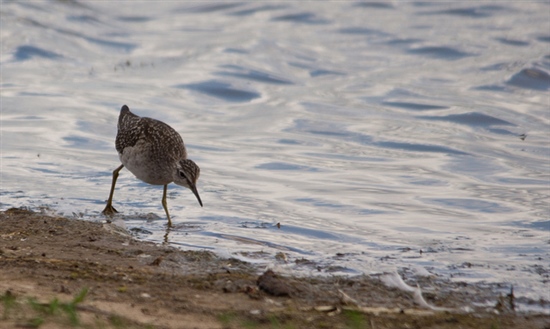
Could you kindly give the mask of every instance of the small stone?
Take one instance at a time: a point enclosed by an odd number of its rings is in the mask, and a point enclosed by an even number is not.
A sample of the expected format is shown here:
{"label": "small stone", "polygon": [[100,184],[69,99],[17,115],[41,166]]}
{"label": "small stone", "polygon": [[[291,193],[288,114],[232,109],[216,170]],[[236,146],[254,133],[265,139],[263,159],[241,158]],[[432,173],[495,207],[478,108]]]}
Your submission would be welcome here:
{"label": "small stone", "polygon": [[324,306],[318,306],[314,307],[315,310],[319,312],[332,312],[336,310],[337,308],[335,306],[331,306],[328,305]]}
{"label": "small stone", "polygon": [[290,296],[292,288],[284,279],[277,276],[272,270],[268,270],[258,278],[257,283],[258,287],[263,291],[273,296]]}

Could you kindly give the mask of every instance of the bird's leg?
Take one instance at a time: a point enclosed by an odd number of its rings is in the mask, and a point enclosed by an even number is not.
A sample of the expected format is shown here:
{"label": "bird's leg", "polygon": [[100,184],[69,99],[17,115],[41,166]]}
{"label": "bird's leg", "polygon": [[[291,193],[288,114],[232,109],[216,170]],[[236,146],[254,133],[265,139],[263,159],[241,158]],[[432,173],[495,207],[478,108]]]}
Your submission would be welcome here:
{"label": "bird's leg", "polygon": [[119,172],[119,171],[125,166],[121,164],[118,168],[116,168],[113,172],[112,184],[109,197],[105,208],[102,212],[102,214],[111,216],[118,212],[112,205],[112,201],[115,187],[117,178],[118,178]]}
{"label": "bird's leg", "polygon": [[162,204],[166,213],[168,221],[168,227],[171,227],[172,225],[171,219],[169,213],[167,206],[166,198],[167,192],[167,185],[164,185],[164,188],[162,200]]}

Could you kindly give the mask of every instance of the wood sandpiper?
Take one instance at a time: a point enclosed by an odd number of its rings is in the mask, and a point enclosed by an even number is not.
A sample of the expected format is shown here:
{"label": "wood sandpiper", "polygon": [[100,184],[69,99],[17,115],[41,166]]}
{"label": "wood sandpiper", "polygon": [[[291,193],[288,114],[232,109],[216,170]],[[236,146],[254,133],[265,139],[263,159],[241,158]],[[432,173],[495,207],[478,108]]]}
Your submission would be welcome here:
{"label": "wood sandpiper", "polygon": [[122,164],[113,171],[112,185],[106,207],[101,213],[108,215],[112,215],[118,211],[112,206],[112,201],[117,178],[121,169],[125,167],[139,179],[149,184],[156,185],[164,185],[162,204],[168,220],[168,226],[172,225],[166,201],[167,188],[168,184],[173,182],[178,185],[189,188],[197,198],[200,205],[203,206],[196,185],[200,173],[200,169],[195,162],[187,158],[186,148],[180,134],[167,124],[158,120],[133,114],[125,104],[121,109],[118,121],[118,129],[115,144],[120,160]]}

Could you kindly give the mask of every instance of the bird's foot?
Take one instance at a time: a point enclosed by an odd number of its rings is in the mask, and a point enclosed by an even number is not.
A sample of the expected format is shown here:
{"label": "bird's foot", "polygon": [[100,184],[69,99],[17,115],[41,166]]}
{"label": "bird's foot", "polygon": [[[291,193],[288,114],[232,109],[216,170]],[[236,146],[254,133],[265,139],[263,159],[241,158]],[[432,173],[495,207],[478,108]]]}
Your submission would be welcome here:
{"label": "bird's foot", "polygon": [[101,213],[107,216],[112,216],[116,213],[118,213],[118,212],[111,204],[107,204],[105,208]]}

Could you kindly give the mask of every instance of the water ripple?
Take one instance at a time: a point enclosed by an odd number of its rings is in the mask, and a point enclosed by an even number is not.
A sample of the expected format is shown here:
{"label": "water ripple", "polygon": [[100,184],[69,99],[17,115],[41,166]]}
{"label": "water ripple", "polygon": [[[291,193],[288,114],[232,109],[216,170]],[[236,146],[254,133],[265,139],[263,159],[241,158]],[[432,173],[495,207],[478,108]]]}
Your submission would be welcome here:
{"label": "water ripple", "polygon": [[19,46],[16,50],[14,54],[15,59],[19,61],[23,61],[31,59],[37,57],[49,59],[59,59],[63,58],[63,56],[51,51],[40,48],[33,46],[26,45],[22,46]]}
{"label": "water ripple", "polygon": [[289,85],[294,83],[281,77],[277,77],[273,74],[251,69],[247,69],[239,66],[231,65],[225,65],[224,68],[232,69],[239,72],[217,72],[214,74],[221,76],[227,76],[241,78],[249,80],[262,82],[266,83],[285,85]]}
{"label": "water ripple", "polygon": [[286,22],[290,22],[306,24],[328,24],[329,22],[328,20],[317,17],[314,13],[308,12],[299,13],[283,15],[272,18],[272,21]]}
{"label": "water ripple", "polygon": [[262,165],[258,165],[254,168],[272,170],[295,171],[301,171],[316,172],[320,171],[316,168],[305,166],[279,162],[269,162],[271,163],[260,164]]}
{"label": "water ripple", "polygon": [[474,56],[472,54],[455,49],[451,47],[439,46],[425,46],[427,47],[412,48],[406,51],[409,53],[416,55],[420,55],[438,59],[440,59],[452,61],[461,59],[465,57]]}
{"label": "water ripple", "polygon": [[24,22],[35,27],[48,30],[52,30],[60,34],[67,36],[74,37],[85,40],[91,43],[97,44],[103,46],[122,49],[126,52],[130,52],[136,48],[137,48],[137,44],[131,43],[130,42],[116,41],[86,35],[86,34],[75,31],[68,28],[60,28],[44,24],[36,20],[26,18]]}
{"label": "water ripple", "polygon": [[245,4],[243,3],[213,3],[209,4],[205,4],[195,5],[189,8],[186,8],[179,10],[184,12],[199,13],[211,13],[221,11],[225,11],[229,9],[231,9],[242,6]]}
{"label": "water ripple", "polygon": [[502,125],[515,126],[514,124],[504,120],[491,116],[482,113],[474,112],[469,112],[469,113],[446,115],[448,116],[419,116],[419,118],[436,121],[447,121],[455,123],[463,124],[471,126],[483,126]]}
{"label": "water ripple", "polygon": [[526,68],[515,74],[506,82],[509,85],[528,89],[539,90],[543,91],[550,90],[550,76],[548,73],[537,68]]}
{"label": "water ripple", "polygon": [[182,84],[173,86],[177,88],[182,88],[192,90],[214,97],[227,101],[232,102],[248,102],[256,98],[258,98],[262,95],[260,93],[239,89],[233,87],[228,83],[212,80],[203,82],[188,84]]}
{"label": "water ripple", "polygon": [[386,148],[398,149],[407,151],[418,152],[441,153],[448,154],[463,155],[467,155],[468,153],[452,149],[448,147],[435,145],[423,144],[410,143],[398,142],[392,142],[386,141],[384,142],[375,142],[374,145]]}
{"label": "water ripple", "polygon": [[271,248],[278,250],[281,250],[290,252],[294,252],[307,255],[313,253],[297,248],[291,246],[278,244],[270,241],[261,240],[248,237],[219,233],[204,232],[203,234],[206,236],[210,236],[215,237],[219,239],[225,239],[237,241],[240,243],[259,245]]}
{"label": "water ripple", "polygon": [[118,16],[117,19],[124,22],[131,22],[140,23],[147,22],[153,20],[153,18],[149,16]]}
{"label": "water ripple", "polygon": [[477,199],[471,199],[463,198],[465,199],[455,198],[436,198],[432,199],[426,199],[424,200],[444,205],[449,207],[462,209],[464,210],[475,211],[483,213],[500,213],[513,211],[510,208],[502,206],[498,203],[494,202],[485,201]]}
{"label": "water ripple", "polygon": [[231,13],[231,15],[240,16],[245,16],[252,15],[259,12],[270,11],[279,10],[283,9],[288,8],[288,6],[282,5],[261,5],[255,8],[241,10]]}
{"label": "water ripple", "polygon": [[318,70],[314,70],[310,71],[310,76],[313,77],[317,77],[330,75],[343,76],[347,74],[341,72],[329,70],[319,69]]}
{"label": "water ripple", "polygon": [[337,32],[344,34],[360,35],[381,36],[387,36],[391,35],[385,32],[373,29],[361,27],[349,27],[347,28],[339,29]]}
{"label": "water ripple", "polygon": [[409,110],[421,111],[432,110],[439,110],[448,109],[448,107],[446,106],[435,105],[425,104],[406,102],[395,102],[385,101],[381,104],[385,105],[402,108]]}
{"label": "water ripple", "polygon": [[519,47],[528,46],[529,44],[529,42],[525,41],[517,40],[506,38],[496,38],[494,39],[504,44],[514,46],[521,46]]}
{"label": "water ripple", "polygon": [[394,9],[394,8],[393,4],[384,2],[373,2],[369,1],[367,2],[363,2],[355,3],[354,6],[357,7],[364,8],[383,9]]}
{"label": "water ripple", "polygon": [[423,14],[436,15],[449,15],[465,17],[476,18],[484,18],[489,17],[493,15],[493,13],[499,12],[506,9],[505,7],[493,5],[484,5],[480,6],[466,8],[459,8],[444,10],[425,13]]}

